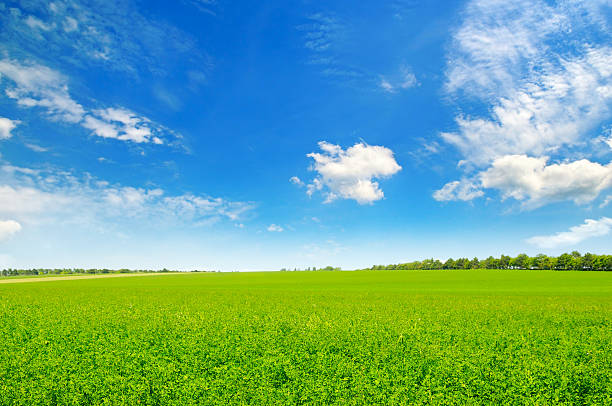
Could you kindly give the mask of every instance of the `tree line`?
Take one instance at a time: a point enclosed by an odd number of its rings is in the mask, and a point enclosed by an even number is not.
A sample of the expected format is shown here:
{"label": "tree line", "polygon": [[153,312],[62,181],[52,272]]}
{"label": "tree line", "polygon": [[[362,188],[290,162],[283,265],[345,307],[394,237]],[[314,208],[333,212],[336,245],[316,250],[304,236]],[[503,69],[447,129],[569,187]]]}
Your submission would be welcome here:
{"label": "tree line", "polygon": [[[166,269],[154,270],[143,270],[121,269],[96,269],[66,268],[44,269],[40,268],[26,269],[15,269],[9,268],[7,269],[3,269],[0,273],[1,276],[15,276],[38,275],[72,275],[95,274],[107,274],[130,273],[150,273],[173,272],[180,272]],[[198,272],[197,270],[192,272]]]}
{"label": "tree line", "polygon": [[525,254],[520,254],[515,257],[501,255],[498,259],[491,256],[485,259],[480,260],[476,257],[472,259],[464,258],[460,258],[456,259],[450,258],[444,262],[436,259],[426,259],[422,261],[417,261],[405,263],[386,265],[376,265],[366,269],[373,270],[424,270],[453,269],[521,269],[544,270],[569,270],[592,271],[612,271],[612,255],[600,255],[588,253],[583,255],[576,251],[569,253],[565,253],[557,257],[542,254],[532,257]]}

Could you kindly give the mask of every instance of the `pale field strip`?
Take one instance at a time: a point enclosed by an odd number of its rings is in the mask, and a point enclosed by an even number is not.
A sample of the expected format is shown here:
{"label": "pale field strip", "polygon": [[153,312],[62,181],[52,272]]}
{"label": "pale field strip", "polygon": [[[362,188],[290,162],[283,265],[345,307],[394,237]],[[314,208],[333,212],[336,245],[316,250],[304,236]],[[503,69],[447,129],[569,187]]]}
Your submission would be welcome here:
{"label": "pale field strip", "polygon": [[172,275],[189,274],[189,272],[174,272],[170,273],[150,273],[118,274],[96,275],[76,275],[52,277],[28,278],[22,278],[8,279],[4,280],[0,279],[0,284],[22,283],[41,282],[49,282],[67,280],[95,279],[102,278],[132,277],[145,276],[157,276]]}

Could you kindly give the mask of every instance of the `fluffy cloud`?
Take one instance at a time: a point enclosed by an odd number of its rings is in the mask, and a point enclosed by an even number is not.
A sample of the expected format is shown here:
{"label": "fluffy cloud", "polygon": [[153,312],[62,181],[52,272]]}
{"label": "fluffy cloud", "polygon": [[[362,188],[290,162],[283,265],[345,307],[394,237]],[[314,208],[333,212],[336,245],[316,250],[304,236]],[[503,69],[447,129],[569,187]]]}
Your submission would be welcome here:
{"label": "fluffy cloud", "polygon": [[434,198],[439,201],[460,200],[468,201],[483,195],[482,189],[496,189],[501,193],[502,199],[512,198],[523,202],[523,207],[529,209],[536,208],[549,203],[567,200],[571,200],[578,204],[589,203],[598,197],[602,191],[612,187],[612,163],[604,165],[584,159],[572,162],[547,164],[549,157],[534,158],[523,155],[508,155],[495,160],[489,168],[476,174],[472,179],[466,179],[447,183],[444,187],[433,194]]}
{"label": "fluffy cloud", "polygon": [[271,224],[271,225],[267,227],[267,231],[272,232],[282,232],[284,231],[283,227],[280,226],[275,224]]}
{"label": "fluffy cloud", "polygon": [[0,241],[5,240],[21,230],[21,225],[17,222],[13,220],[6,220],[4,221],[0,220]]}
{"label": "fluffy cloud", "polygon": [[[441,200],[469,200],[481,194],[457,193],[466,190],[492,188],[500,190],[503,198],[510,197],[524,201],[526,207],[536,207],[553,201],[570,200],[579,204],[591,201],[603,190],[610,187],[610,165],[603,165],[585,159],[567,163],[547,165],[548,156],[564,162],[568,160],[570,148],[594,144],[589,142],[612,115],[612,48],[608,46],[612,37],[603,9],[608,0],[546,2],[542,0],[521,0],[510,2],[483,0],[471,0],[464,10],[462,22],[453,34],[453,46],[449,47],[446,89],[450,96],[468,104],[464,110],[478,111],[485,107],[486,114],[457,114],[455,131],[441,133],[441,137],[460,151],[465,159],[459,165],[469,171],[479,169],[477,173],[468,173],[469,180],[450,182],[434,194]],[[601,156],[600,151],[592,150],[593,156]]]}
{"label": "fluffy cloud", "polygon": [[0,139],[7,139],[12,137],[12,131],[19,123],[20,125],[20,121],[8,119],[9,118],[0,117]]}
{"label": "fluffy cloud", "polygon": [[526,207],[536,207],[551,202],[567,200],[572,200],[577,204],[583,204],[592,201],[604,190],[612,186],[612,164],[604,165],[583,159],[573,162],[547,165],[548,157],[534,158],[523,155],[514,155],[500,158],[494,161],[491,167],[479,175],[483,188],[495,188],[501,192],[503,198],[511,197],[518,200],[525,200]]}
{"label": "fluffy cloud", "polygon": [[315,191],[323,191],[326,197],[325,202],[330,202],[339,198],[356,200],[360,204],[371,203],[384,197],[383,191],[379,188],[379,184],[373,179],[389,177],[402,169],[395,160],[391,150],[381,146],[371,146],[363,143],[359,143],[345,150],[339,146],[324,142],[319,142],[319,146],[323,153],[314,152],[306,155],[314,160],[312,168],[318,175],[308,187],[308,194],[312,195]]}
{"label": "fluffy cloud", "polygon": [[0,216],[12,217],[23,224],[54,223],[52,222],[87,224],[121,224],[127,221],[144,221],[148,224],[164,223],[190,225],[204,224],[223,219],[238,221],[254,208],[251,203],[234,201],[206,196],[189,194],[170,195],[158,188],[138,188],[121,185],[115,185],[87,176],[80,179],[68,172],[54,171],[40,171],[23,168],[4,166],[0,172],[2,179],[0,183]]}
{"label": "fluffy cloud", "polygon": [[[163,144],[162,136],[177,136],[172,131],[141,116],[124,108],[87,109],[73,99],[69,92],[67,79],[52,69],[39,65],[23,65],[16,61],[6,59],[0,61],[0,74],[9,79],[15,85],[6,90],[6,94],[17,102],[21,107],[37,107],[42,108],[50,119],[69,123],[78,124],[91,131],[97,136],[139,143],[146,143]],[[0,131],[2,125],[0,121]]]}
{"label": "fluffy cloud", "polygon": [[569,246],[577,244],[589,238],[604,236],[609,234],[612,228],[612,218],[603,217],[598,220],[588,219],[585,220],[584,224],[572,227],[568,231],[556,233],[557,234],[546,236],[535,236],[528,239],[527,242],[542,248],[554,248],[562,246]]}
{"label": "fluffy cloud", "polygon": [[434,192],[433,195],[434,199],[441,201],[455,201],[457,200],[468,201],[484,195],[484,192],[478,188],[479,187],[472,182],[467,180],[463,180],[459,181],[450,182],[443,186],[443,188]]}

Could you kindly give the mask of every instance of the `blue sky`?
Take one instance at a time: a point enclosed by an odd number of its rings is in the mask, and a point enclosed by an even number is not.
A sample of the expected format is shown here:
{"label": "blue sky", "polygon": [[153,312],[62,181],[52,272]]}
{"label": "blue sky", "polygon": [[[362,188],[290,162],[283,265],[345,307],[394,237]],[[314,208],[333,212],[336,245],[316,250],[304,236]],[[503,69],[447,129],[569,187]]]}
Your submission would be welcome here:
{"label": "blue sky", "polygon": [[351,268],[421,259],[544,252],[553,255],[574,249],[608,254],[612,243],[612,3],[608,1],[438,1],[318,2],[306,1],[228,2],[221,0],[141,1],[29,1],[0,1],[0,267],[107,267],[253,270],[334,265]]}

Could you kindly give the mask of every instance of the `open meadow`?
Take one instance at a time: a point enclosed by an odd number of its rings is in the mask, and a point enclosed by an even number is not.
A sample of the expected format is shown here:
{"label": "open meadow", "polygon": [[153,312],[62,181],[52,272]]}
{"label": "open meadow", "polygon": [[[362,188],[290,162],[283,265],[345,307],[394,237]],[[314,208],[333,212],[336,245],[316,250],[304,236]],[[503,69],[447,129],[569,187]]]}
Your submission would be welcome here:
{"label": "open meadow", "polygon": [[69,280],[0,285],[0,405],[74,404],[307,404],[612,404],[612,272],[500,271],[473,270],[469,271],[398,271],[219,273]]}

